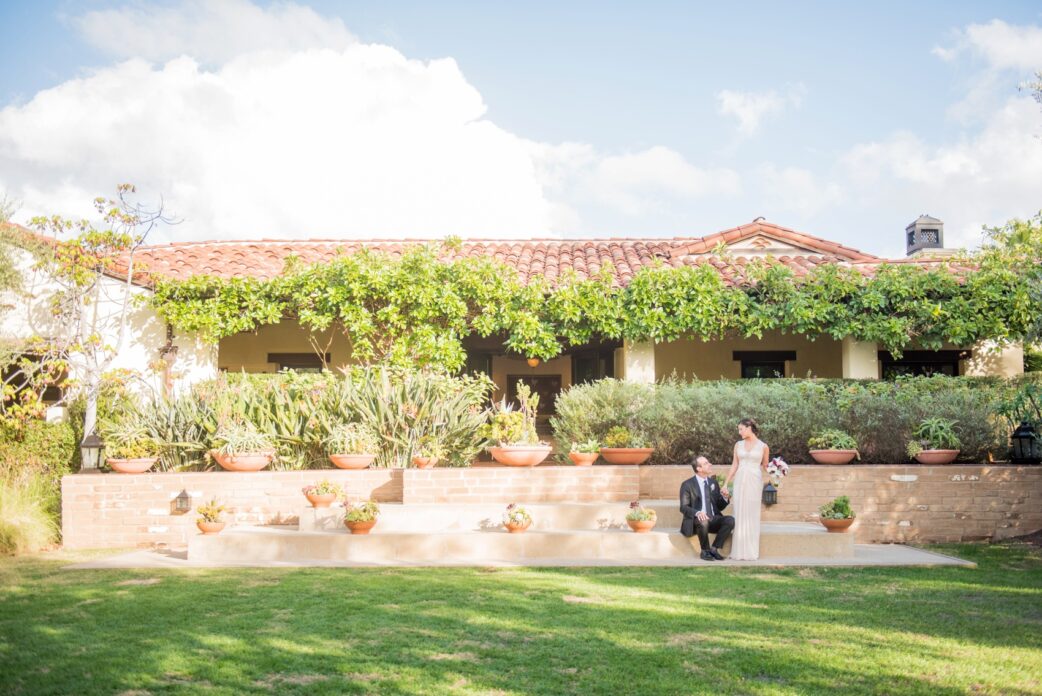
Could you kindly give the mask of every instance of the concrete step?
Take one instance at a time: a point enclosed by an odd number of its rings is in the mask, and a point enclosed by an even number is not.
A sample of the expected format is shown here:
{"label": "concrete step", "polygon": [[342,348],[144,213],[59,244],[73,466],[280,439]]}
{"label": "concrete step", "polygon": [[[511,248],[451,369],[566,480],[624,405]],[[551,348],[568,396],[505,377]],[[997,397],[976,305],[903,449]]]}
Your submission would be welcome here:
{"label": "concrete step", "polygon": [[[559,558],[591,561],[627,561],[698,560],[697,539],[688,539],[675,531],[658,529],[646,534],[636,534],[627,529],[576,530],[530,530],[521,534],[509,534],[500,527],[481,530],[397,531],[385,528],[382,519],[369,535],[351,535],[346,528],[327,531],[301,531],[288,527],[232,527],[217,535],[196,535],[189,540],[188,559],[201,562],[294,562],[325,561],[377,563],[477,564]],[[853,536],[848,534],[829,534],[817,525],[798,523],[770,523],[763,526],[761,536],[761,558],[851,558],[854,554]]]}
{"label": "concrete step", "polygon": [[[407,531],[424,532],[501,529],[501,520],[507,504],[382,504],[379,526],[384,531]],[[523,505],[534,519],[529,531],[629,529],[625,517],[629,510],[626,503],[539,503]],[[299,515],[299,531],[324,531],[339,530],[344,527],[344,509],[340,507],[318,508],[303,506]],[[676,501],[650,500],[641,502],[647,508],[655,509],[658,516],[657,528],[679,531],[682,517]]]}

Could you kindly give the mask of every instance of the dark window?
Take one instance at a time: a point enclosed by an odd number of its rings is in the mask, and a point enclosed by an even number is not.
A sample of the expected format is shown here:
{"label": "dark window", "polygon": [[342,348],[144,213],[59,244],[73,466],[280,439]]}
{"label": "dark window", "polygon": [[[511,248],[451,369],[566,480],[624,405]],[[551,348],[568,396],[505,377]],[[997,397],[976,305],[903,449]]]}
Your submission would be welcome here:
{"label": "dark window", "polygon": [[883,379],[893,379],[900,376],[931,376],[936,375],[959,376],[960,372],[959,365],[960,361],[971,357],[973,351],[944,350],[940,351],[905,351],[900,358],[896,358],[888,351],[879,351],[878,355]]}
{"label": "dark window", "polygon": [[328,352],[322,357],[315,353],[269,353],[267,361],[278,365],[278,370],[292,370],[302,372],[319,372],[324,368],[323,357],[326,365],[331,360],[331,356]]}
{"label": "dark window", "polygon": [[741,377],[745,379],[766,378],[781,378],[786,376],[785,362],[796,360],[796,351],[733,351],[733,360],[741,362]]}
{"label": "dark window", "polygon": [[[38,355],[25,354],[14,358],[0,371],[0,384],[10,384],[16,391],[16,395],[26,388],[28,381],[21,365],[22,359],[27,358],[34,363],[39,363],[42,358]],[[59,401],[63,395],[62,385],[67,377],[65,372],[54,383],[45,387],[42,393],[42,401],[52,403]]]}
{"label": "dark window", "polygon": [[467,354],[466,362],[464,368],[464,374],[484,374],[491,377],[492,371],[492,355],[488,353],[481,353],[476,352]]}
{"label": "dark window", "polygon": [[614,349],[576,352],[572,357],[572,384],[582,384],[606,378],[614,377]]}
{"label": "dark window", "polygon": [[557,396],[561,390],[561,375],[507,375],[508,384],[507,399],[517,405],[517,385],[519,381],[529,386],[533,394],[539,394],[538,416],[542,417],[556,414],[555,405]]}

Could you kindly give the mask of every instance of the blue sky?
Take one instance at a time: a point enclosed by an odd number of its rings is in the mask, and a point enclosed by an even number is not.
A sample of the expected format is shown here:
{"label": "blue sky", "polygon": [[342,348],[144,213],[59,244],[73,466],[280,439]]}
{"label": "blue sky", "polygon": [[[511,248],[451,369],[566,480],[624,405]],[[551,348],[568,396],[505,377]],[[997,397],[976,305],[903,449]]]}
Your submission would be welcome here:
{"label": "blue sky", "polygon": [[[924,211],[946,220],[949,245],[974,243],[978,227],[1042,209],[1037,177],[1042,171],[1042,111],[1017,86],[1042,67],[1042,8],[1036,3],[744,3],[739,11],[707,3],[525,3],[317,2],[275,6],[226,0],[218,3],[6,2],[0,5],[0,26],[9,27],[0,55],[0,190],[22,202],[23,215],[84,204],[128,177],[187,219],[168,239],[335,236],[507,236],[702,235],[765,215],[772,221],[878,253],[899,255],[902,227]],[[265,69],[283,77],[273,83],[302,103],[301,109],[281,113],[263,87]],[[308,62],[299,56],[320,49],[349,52],[352,45],[373,49],[349,59]],[[257,147],[234,140],[244,131],[281,147],[270,159],[256,159]],[[221,34],[198,36],[222,24],[253,27],[249,35],[222,43]],[[182,95],[213,86],[220,113]],[[163,96],[123,100],[122,93],[155,89]],[[117,67],[137,56],[148,60],[137,72]],[[184,54],[195,68],[170,68]],[[341,115],[319,124],[309,114]],[[246,123],[235,99],[252,108]]]}

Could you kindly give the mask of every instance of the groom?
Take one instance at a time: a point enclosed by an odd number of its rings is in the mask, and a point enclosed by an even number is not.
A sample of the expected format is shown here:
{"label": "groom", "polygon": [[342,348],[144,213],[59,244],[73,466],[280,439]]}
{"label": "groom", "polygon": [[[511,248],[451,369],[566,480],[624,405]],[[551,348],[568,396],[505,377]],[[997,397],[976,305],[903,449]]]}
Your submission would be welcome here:
{"label": "groom", "polygon": [[[712,464],[705,456],[698,456],[689,462],[695,472],[695,476],[683,482],[680,489],[680,510],[684,516],[680,532],[687,538],[698,534],[701,550],[701,560],[725,560],[719,551],[729,538],[736,522],[732,516],[721,515],[721,511],[729,504],[729,494],[726,490],[722,491],[712,475]],[[709,544],[709,533],[716,533],[713,545]]]}

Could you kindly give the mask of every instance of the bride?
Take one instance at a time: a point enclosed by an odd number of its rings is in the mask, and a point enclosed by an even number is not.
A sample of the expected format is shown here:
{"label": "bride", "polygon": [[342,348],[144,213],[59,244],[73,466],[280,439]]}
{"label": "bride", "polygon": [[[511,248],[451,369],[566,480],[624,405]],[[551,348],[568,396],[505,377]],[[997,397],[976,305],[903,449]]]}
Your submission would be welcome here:
{"label": "bride", "polygon": [[758,438],[758,426],[752,418],[743,418],[738,425],[738,433],[742,439],[735,444],[732,465],[726,479],[725,486],[734,480],[732,515],[736,519],[729,558],[735,560],[758,560],[759,552],[761,502],[763,483],[763,473],[769,460],[769,447]]}

